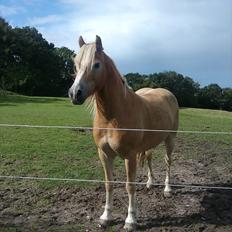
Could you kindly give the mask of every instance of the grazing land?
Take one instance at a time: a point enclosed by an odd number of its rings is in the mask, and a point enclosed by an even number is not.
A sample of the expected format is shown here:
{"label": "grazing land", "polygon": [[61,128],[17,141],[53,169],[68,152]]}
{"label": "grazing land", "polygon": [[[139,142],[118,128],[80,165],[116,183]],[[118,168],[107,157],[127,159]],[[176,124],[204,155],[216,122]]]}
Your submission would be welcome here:
{"label": "grazing land", "polygon": [[[105,196],[103,184],[55,181],[9,180],[0,178],[0,231],[103,231],[98,226],[98,219],[102,211]],[[103,180],[103,173],[92,137],[91,131],[71,129],[40,128],[0,127],[0,175],[5,175],[47,177],[89,179]],[[139,224],[138,229],[142,231],[232,231],[232,191],[194,189],[190,188],[175,188],[172,197],[167,199],[163,198],[161,186],[148,190],[143,186],[138,186],[137,194],[139,215],[138,214]],[[214,186],[232,186],[232,135],[206,134],[191,134],[179,133],[176,140],[175,152],[173,156],[172,183],[205,185]],[[85,106],[74,106],[65,98],[31,97],[8,94],[0,94],[0,124],[9,124],[49,125],[70,126],[92,126],[91,114]],[[224,111],[183,108],[180,112],[180,130],[195,131],[232,131],[232,113]],[[127,207],[127,194],[123,185],[115,185],[114,215],[116,220],[114,224],[105,231],[121,231],[125,220]],[[165,166],[163,160],[164,148],[161,144],[154,152],[153,168],[157,183],[163,183],[165,175]],[[116,159],[115,180],[125,180],[125,174],[122,160]],[[139,167],[137,181],[146,182],[146,166]]]}

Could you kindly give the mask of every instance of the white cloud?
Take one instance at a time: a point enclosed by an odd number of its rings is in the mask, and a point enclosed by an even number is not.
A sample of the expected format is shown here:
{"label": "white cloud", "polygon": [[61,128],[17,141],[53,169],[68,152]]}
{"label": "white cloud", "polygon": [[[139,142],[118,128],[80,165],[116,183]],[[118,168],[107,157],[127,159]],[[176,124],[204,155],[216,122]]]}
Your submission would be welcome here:
{"label": "white cloud", "polygon": [[223,36],[227,43],[231,38],[226,30],[221,30],[224,26],[224,15],[228,9],[226,5],[224,6],[216,1],[171,1],[142,1],[126,1],[119,0],[113,4],[109,1],[102,1],[97,3],[94,1],[80,1],[70,0],[65,4],[71,4],[70,7],[74,10],[65,18],[69,18],[64,30],[69,31],[69,36],[81,34],[89,41],[93,40],[96,33],[102,37],[106,48],[118,56],[121,50],[131,52],[130,50],[137,49],[136,54],[140,49],[140,53],[145,53],[160,50],[171,53],[180,52],[184,50],[189,53],[195,53],[199,48],[204,50],[208,48],[211,49],[210,45],[218,46]]}
{"label": "white cloud", "polygon": [[3,17],[5,17],[18,14],[19,13],[23,12],[26,10],[22,7],[18,6],[9,6],[0,4],[0,15]]}
{"label": "white cloud", "polygon": [[64,21],[64,17],[63,17],[59,15],[56,15],[52,14],[54,15],[49,15],[42,17],[35,17],[31,18],[28,20],[28,24],[34,26],[38,26],[48,24],[54,24],[58,23],[62,21]]}

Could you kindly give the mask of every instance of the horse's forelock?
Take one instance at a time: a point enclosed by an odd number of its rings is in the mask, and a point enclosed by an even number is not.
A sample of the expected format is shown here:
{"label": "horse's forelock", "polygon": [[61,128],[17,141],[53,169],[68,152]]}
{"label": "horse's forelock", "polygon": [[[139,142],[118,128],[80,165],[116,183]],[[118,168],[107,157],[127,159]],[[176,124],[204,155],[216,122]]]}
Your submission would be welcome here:
{"label": "horse's forelock", "polygon": [[85,44],[82,46],[77,54],[74,59],[75,65],[82,68],[89,69],[92,67],[94,61],[96,49],[96,47],[95,43],[90,43],[92,44]]}

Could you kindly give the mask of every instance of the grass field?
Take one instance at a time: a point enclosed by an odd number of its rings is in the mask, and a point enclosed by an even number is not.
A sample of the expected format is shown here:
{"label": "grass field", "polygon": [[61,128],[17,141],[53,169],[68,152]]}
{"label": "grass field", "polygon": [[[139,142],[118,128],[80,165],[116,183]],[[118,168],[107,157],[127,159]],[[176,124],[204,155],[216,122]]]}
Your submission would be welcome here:
{"label": "grass field", "polygon": [[[97,226],[102,207],[105,197],[103,185],[86,183],[70,182],[6,180],[0,178],[0,230],[5,232],[46,231],[102,231]],[[80,131],[71,129],[61,129],[0,127],[0,175],[9,175],[68,178],[103,179],[103,173],[91,132]],[[202,191],[175,190],[174,197],[164,200],[161,189],[153,189],[149,192],[142,186],[138,192],[140,213],[147,221],[143,227],[143,231],[152,231],[160,227],[162,231],[202,231],[202,227],[209,231],[230,231],[232,227],[231,206],[232,199],[229,191],[215,193]],[[179,183],[208,184],[214,186],[231,186],[232,160],[232,135],[186,134],[179,133],[177,138],[172,169],[172,182]],[[20,124],[74,126],[92,126],[91,116],[85,106],[74,106],[65,98],[30,97],[14,95],[1,95],[0,100],[0,124]],[[213,131],[232,131],[232,112],[184,108],[180,110],[180,130]],[[115,210],[120,220],[113,226],[107,229],[108,232],[121,231],[127,210],[127,197],[124,186],[115,186]],[[153,167],[156,182],[160,183],[164,181],[165,170],[163,160],[164,146],[160,145],[154,152]],[[123,161],[118,158],[116,162],[115,179],[125,181],[125,175]],[[146,169],[139,168],[137,181],[146,181]]]}
{"label": "grass field", "polygon": [[[51,177],[74,178],[102,179],[102,169],[97,154],[95,145],[90,132],[84,132],[68,129],[22,128],[8,128],[0,127],[0,175],[13,175],[30,176]],[[0,96],[0,123],[15,124],[48,125],[77,126],[91,126],[92,122],[91,116],[85,106],[73,106],[68,99],[64,98],[32,97],[13,95]],[[232,113],[223,111],[196,109],[185,108],[180,110],[180,130],[215,131],[232,131]],[[179,134],[180,140],[189,143],[201,143],[205,141],[210,141],[218,144],[217,148],[226,146],[231,148],[231,135]],[[193,152],[191,146],[186,145],[185,159],[191,157]],[[47,187],[51,187],[59,185],[59,183],[44,182],[40,185]],[[162,147],[157,152],[157,159],[164,156],[159,156],[163,151]],[[117,161],[116,165],[120,170],[122,161]]]}

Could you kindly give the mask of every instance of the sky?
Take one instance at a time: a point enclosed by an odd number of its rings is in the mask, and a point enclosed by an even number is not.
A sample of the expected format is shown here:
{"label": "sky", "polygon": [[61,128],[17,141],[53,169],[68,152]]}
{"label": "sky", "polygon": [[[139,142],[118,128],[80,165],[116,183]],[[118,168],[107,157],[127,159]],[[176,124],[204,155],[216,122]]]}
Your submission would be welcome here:
{"label": "sky", "polygon": [[217,83],[222,87],[232,87],[232,0],[110,0],[6,0],[0,0],[0,15],[11,25],[20,27],[27,26],[36,27],[46,40],[53,43],[58,47],[65,46],[78,52],[78,38],[81,34],[86,42],[94,42],[96,34],[101,37],[105,52],[113,59],[121,74],[132,72],[137,72],[144,74],[173,70],[184,75],[192,78],[203,86],[213,83]]}

